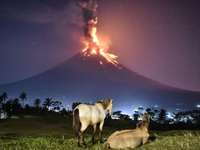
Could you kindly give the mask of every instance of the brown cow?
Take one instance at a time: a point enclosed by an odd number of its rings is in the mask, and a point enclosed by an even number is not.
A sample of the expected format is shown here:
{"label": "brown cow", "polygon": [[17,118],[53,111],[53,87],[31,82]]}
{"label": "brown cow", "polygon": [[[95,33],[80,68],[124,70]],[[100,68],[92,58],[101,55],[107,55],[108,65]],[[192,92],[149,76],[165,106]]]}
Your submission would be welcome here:
{"label": "brown cow", "polygon": [[117,131],[112,134],[108,139],[104,145],[104,148],[118,149],[129,148],[134,148],[144,144],[148,141],[149,135],[148,130],[150,115],[146,114],[142,117],[142,121],[140,121],[137,125],[136,129],[131,130],[127,130]]}

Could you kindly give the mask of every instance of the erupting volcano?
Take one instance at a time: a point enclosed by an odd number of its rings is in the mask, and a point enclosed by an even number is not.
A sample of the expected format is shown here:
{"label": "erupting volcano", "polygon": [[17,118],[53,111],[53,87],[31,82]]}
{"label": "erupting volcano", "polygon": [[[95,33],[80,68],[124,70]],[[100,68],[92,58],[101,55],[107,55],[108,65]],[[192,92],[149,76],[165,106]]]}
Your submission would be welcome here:
{"label": "erupting volcano", "polygon": [[[96,24],[97,26],[97,19],[98,19],[96,15],[97,9],[96,11],[97,6],[98,6],[94,0],[90,0],[86,3],[87,2],[79,2],[79,5],[82,7],[83,11],[83,15],[85,24],[84,33],[84,42],[86,46],[86,48],[82,51],[82,55],[86,57],[90,57],[92,55],[100,55],[106,59],[107,61],[111,63],[119,69],[121,69],[121,68],[118,62],[115,60],[117,57],[116,55],[105,52],[104,53],[104,49],[101,49],[99,46],[97,35],[96,36],[97,29]],[[102,61],[100,61],[98,62],[102,65],[104,65]]]}
{"label": "erupting volcano", "polygon": [[96,11],[97,5],[94,0],[87,0],[87,2],[79,2],[78,5],[82,7],[85,25],[84,30],[84,41],[86,48],[76,55],[51,69],[30,78],[8,84],[0,85],[0,92],[7,92],[9,96],[14,98],[22,92],[26,92],[29,102],[32,103],[37,98],[44,99],[48,97],[62,101],[64,105],[67,104],[71,104],[74,102],[83,102],[96,101],[101,99],[110,98],[114,99],[114,110],[121,110],[132,111],[132,105],[138,104],[138,106],[151,107],[158,105],[162,108],[171,109],[175,110],[177,108],[177,104],[183,103],[183,107],[193,110],[200,98],[200,92],[189,91],[169,86],[148,78],[132,71],[116,61],[117,56],[106,52],[105,50],[101,48],[96,35],[97,27],[96,29],[97,21]]}

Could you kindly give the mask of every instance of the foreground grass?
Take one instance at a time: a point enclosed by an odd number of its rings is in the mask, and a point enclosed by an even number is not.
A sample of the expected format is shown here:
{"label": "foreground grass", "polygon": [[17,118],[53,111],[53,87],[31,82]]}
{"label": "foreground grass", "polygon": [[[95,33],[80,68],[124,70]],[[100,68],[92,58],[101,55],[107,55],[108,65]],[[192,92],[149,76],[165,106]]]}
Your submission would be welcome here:
{"label": "foreground grass", "polygon": [[[74,138],[74,134],[72,128],[72,123],[63,117],[56,116],[36,117],[29,116],[21,118],[5,120],[0,122],[0,150],[74,150],[78,149],[81,150],[85,150],[85,148],[78,148],[77,143]],[[154,137],[151,143],[142,146],[135,149],[138,150],[196,150],[200,150],[200,131],[173,131],[157,132],[159,131],[154,132],[150,131],[151,136]],[[85,140],[88,148],[88,150],[99,150],[103,149],[103,144],[100,144],[98,140],[98,132],[96,138],[96,142],[94,145],[91,141],[92,132],[94,132],[91,125],[84,133]],[[103,133],[104,140],[106,140],[110,134],[117,130],[116,129],[104,127]]]}
{"label": "foreground grass", "polygon": [[165,150],[199,150],[200,148],[200,135],[198,131],[194,132],[195,131],[174,131],[169,134],[167,136],[165,132],[160,133],[162,134],[160,135],[156,135],[156,140],[148,144],[142,146],[137,149],[139,150],[158,150],[156,149]]}
{"label": "foreground grass", "polygon": [[[78,149],[81,150],[85,150],[85,148],[78,148],[77,146],[77,142],[73,139],[75,138],[67,139],[58,139],[54,137],[33,138],[29,137],[30,138],[23,138],[15,140],[3,141],[0,142],[0,149],[3,150],[74,150]],[[195,134],[190,131],[173,131],[173,134],[175,133],[176,135],[164,135],[164,137],[161,133],[160,135],[156,135],[156,133],[151,133],[157,138],[150,143],[142,146],[135,149],[137,150],[158,150],[156,149],[165,150],[199,150],[200,148],[200,137],[199,132],[196,132]],[[88,150],[102,150],[103,148],[103,144],[99,144],[99,142],[95,143],[97,144],[92,144],[91,139],[88,134],[85,138],[85,140],[87,144]]]}

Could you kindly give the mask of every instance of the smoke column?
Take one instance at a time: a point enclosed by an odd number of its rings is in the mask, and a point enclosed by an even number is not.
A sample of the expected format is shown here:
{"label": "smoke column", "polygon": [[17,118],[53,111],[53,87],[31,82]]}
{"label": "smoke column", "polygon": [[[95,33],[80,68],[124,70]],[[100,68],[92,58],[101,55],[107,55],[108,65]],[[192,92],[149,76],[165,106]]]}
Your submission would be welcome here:
{"label": "smoke column", "polygon": [[98,7],[97,2],[96,4],[95,0],[79,0],[78,5],[81,6],[81,7],[83,11],[83,18],[85,23],[84,32],[84,36],[85,40],[87,43],[89,48],[93,47],[94,49],[94,47],[98,48],[97,44],[94,40],[94,37],[96,32],[97,16],[96,17],[97,12],[96,8]]}

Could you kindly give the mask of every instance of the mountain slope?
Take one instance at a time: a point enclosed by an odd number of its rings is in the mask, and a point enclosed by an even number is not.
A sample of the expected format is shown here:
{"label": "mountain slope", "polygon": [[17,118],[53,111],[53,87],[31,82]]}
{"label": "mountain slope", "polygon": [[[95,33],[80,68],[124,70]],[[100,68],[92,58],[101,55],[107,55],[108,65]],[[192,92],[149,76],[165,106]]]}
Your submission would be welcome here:
{"label": "mountain slope", "polygon": [[[26,92],[31,104],[36,98],[44,98],[51,97],[58,100],[63,101],[63,103],[69,103],[81,101],[84,102],[95,101],[109,97],[114,99],[116,108],[117,109],[123,108],[121,109],[131,110],[133,105],[136,107],[140,105],[148,107],[152,107],[156,105],[170,109],[176,109],[178,103],[182,103],[186,104],[188,101],[193,102],[185,106],[190,107],[194,107],[200,98],[200,93],[196,92],[188,91],[180,89],[165,85],[140,75],[128,69],[119,63],[117,67],[107,61],[103,56],[99,55],[93,55],[89,57],[85,57],[82,53],[80,53],[60,64],[53,68],[42,73],[27,79],[8,84],[2,85],[0,87],[0,92],[6,91],[9,95],[15,97],[21,93],[22,91]],[[116,68],[120,67],[121,69]]]}

